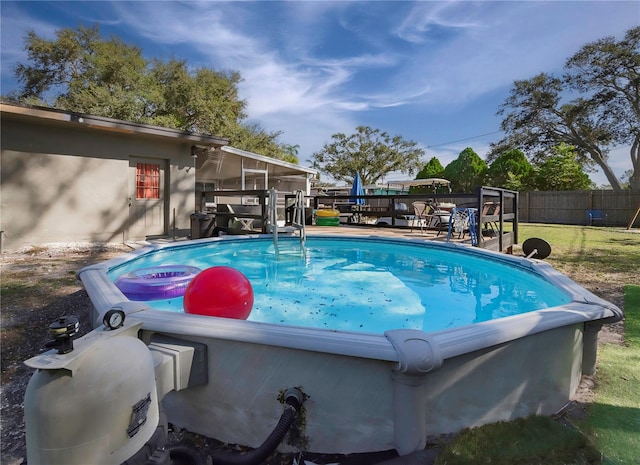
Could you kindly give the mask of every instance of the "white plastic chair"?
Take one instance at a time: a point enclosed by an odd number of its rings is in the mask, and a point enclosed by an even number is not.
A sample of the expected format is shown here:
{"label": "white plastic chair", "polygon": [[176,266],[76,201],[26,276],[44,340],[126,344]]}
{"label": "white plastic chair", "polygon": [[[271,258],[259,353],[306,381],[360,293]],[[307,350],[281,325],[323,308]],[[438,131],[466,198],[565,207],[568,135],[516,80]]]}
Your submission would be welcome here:
{"label": "white plastic chair", "polygon": [[469,232],[472,245],[477,245],[476,223],[475,218],[475,209],[465,208],[454,208],[452,211],[449,223],[447,238],[447,242],[450,240],[452,233],[457,233],[459,238],[463,238],[465,233]]}

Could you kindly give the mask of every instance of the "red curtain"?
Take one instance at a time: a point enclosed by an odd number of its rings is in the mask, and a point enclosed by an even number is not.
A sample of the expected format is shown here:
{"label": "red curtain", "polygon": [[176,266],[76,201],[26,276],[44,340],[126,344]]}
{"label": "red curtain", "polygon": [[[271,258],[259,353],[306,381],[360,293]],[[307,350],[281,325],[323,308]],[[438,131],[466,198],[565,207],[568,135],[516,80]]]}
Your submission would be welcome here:
{"label": "red curtain", "polygon": [[136,170],[136,195],[137,199],[160,199],[160,166],[157,164],[141,163],[137,163]]}

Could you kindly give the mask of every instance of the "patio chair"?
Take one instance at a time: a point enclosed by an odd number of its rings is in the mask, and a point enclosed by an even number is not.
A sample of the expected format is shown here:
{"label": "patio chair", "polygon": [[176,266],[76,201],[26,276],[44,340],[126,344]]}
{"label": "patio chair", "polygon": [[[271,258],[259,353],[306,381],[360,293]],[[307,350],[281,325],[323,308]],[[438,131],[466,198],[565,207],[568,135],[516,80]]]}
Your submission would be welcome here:
{"label": "patio chair", "polygon": [[603,223],[606,227],[608,224],[608,215],[601,210],[587,210],[586,213],[587,214],[588,226],[592,226],[594,222],[598,222]]}
{"label": "patio chair", "polygon": [[452,211],[447,211],[435,210],[432,215],[431,227],[437,231],[436,236],[439,236],[441,232],[448,231],[449,225],[451,219]]}
{"label": "patio chair", "polygon": [[426,202],[420,201],[416,201],[411,203],[414,209],[414,221],[411,222],[411,233],[416,221],[422,234],[424,231],[427,227],[431,216],[430,214],[431,208]]}
{"label": "patio chair", "polygon": [[[482,228],[482,234],[484,238],[484,236],[495,237],[499,236],[499,223],[495,220],[490,221],[485,221]],[[500,204],[498,203],[488,202],[483,205],[482,217],[489,216],[495,216],[499,215],[500,211]]]}
{"label": "patio chair", "polygon": [[263,220],[260,214],[260,207],[252,205],[237,205],[233,206],[229,204],[219,204],[216,214],[216,228],[218,232],[223,232],[226,234],[249,234],[255,232],[263,227]]}

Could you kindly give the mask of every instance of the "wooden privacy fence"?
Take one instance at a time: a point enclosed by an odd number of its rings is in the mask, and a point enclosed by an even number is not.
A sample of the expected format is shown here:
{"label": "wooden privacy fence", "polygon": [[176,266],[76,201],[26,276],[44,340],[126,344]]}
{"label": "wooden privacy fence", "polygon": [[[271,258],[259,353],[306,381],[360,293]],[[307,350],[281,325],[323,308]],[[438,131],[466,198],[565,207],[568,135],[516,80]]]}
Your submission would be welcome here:
{"label": "wooden privacy fence", "polygon": [[[519,202],[519,221],[527,223],[538,223],[561,224],[583,225],[587,224],[587,210],[601,210],[607,215],[608,225],[626,227],[633,218],[640,205],[640,192],[632,192],[628,190],[620,192],[616,192],[609,190],[596,190],[592,191],[521,191]],[[640,226],[636,220],[634,227]]]}

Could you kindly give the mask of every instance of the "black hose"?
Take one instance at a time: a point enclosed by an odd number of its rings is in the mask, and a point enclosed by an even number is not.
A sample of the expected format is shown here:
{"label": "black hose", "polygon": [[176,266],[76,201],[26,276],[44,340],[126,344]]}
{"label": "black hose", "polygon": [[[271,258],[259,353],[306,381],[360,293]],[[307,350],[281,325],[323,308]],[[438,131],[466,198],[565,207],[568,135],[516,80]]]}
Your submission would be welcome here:
{"label": "black hose", "polygon": [[213,455],[213,465],[259,465],[275,451],[294,422],[298,411],[302,403],[303,395],[298,389],[290,389],[285,394],[285,409],[277,425],[265,441],[259,447],[244,455],[239,455],[227,453],[220,453]]}
{"label": "black hose", "polygon": [[171,465],[205,465],[205,463],[201,456],[193,450],[189,448],[185,447],[177,447],[169,449],[169,453]]}

